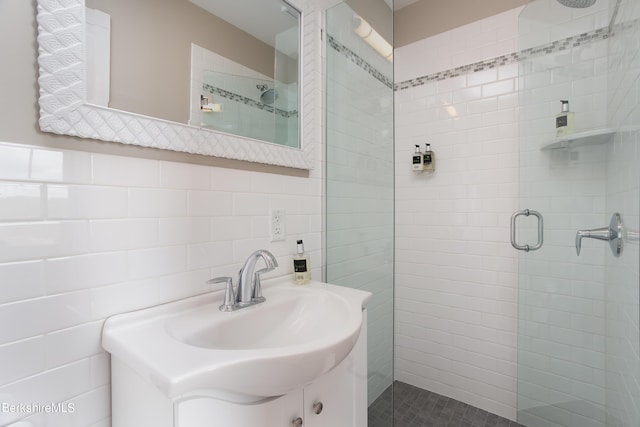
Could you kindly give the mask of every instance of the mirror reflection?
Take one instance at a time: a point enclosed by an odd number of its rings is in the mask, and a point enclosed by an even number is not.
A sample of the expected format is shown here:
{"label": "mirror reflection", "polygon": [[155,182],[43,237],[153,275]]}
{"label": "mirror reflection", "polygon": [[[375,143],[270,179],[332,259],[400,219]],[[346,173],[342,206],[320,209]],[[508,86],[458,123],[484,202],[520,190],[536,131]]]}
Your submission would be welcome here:
{"label": "mirror reflection", "polygon": [[209,0],[86,0],[86,33],[87,103],[288,146],[299,147],[300,12],[283,0],[249,0],[245,1]]}

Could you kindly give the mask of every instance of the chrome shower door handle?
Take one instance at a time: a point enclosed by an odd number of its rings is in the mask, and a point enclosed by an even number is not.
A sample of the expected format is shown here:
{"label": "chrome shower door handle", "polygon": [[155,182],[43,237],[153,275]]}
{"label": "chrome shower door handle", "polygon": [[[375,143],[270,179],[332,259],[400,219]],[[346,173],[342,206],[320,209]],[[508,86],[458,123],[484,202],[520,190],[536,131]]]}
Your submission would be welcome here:
{"label": "chrome shower door handle", "polygon": [[[541,248],[543,243],[543,219],[542,215],[538,212],[533,210],[525,209],[526,210],[516,211],[511,217],[511,243],[514,248],[518,250],[522,250],[526,252],[537,250]],[[537,241],[535,245],[531,246],[527,244],[523,245],[518,244],[516,240],[516,221],[517,217],[522,216],[528,216],[532,215],[537,218],[538,232],[538,236]]]}
{"label": "chrome shower door handle", "polygon": [[609,226],[590,230],[577,230],[575,242],[576,252],[578,256],[580,255],[582,242],[582,238],[590,238],[607,241],[610,243],[610,247],[614,256],[619,257],[622,251],[623,237],[623,226],[620,214],[615,212],[612,216]]}

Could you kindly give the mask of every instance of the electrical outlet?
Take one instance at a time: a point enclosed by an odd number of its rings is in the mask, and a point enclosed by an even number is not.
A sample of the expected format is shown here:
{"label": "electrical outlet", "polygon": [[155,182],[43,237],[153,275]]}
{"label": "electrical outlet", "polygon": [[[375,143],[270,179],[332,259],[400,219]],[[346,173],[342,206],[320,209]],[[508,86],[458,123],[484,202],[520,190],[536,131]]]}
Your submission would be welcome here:
{"label": "electrical outlet", "polygon": [[286,232],[285,231],[285,209],[271,209],[271,242],[280,241],[284,241]]}

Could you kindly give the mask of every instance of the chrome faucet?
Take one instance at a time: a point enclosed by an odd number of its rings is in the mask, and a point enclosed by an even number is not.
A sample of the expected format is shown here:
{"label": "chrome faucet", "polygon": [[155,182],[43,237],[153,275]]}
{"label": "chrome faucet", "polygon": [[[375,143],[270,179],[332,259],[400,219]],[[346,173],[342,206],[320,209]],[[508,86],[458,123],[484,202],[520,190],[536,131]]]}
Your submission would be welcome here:
{"label": "chrome faucet", "polygon": [[[260,275],[273,270],[278,267],[278,263],[274,255],[268,251],[263,249],[254,252],[249,256],[240,270],[238,283],[235,293],[231,277],[221,277],[212,279],[206,282],[209,283],[226,282],[224,303],[219,307],[221,311],[233,311],[263,302],[266,300],[262,295],[261,288]],[[256,271],[255,267],[260,257],[264,260],[266,267]]]}

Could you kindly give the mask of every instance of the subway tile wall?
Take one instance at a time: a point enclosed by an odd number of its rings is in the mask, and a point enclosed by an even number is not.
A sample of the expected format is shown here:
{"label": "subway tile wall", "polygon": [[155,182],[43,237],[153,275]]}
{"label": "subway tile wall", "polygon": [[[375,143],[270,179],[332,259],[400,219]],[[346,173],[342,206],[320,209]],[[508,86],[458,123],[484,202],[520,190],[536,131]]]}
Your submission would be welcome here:
{"label": "subway tile wall", "polygon": [[607,353],[606,362],[607,377],[606,396],[611,426],[636,426],[640,419],[640,341],[639,284],[640,258],[637,233],[640,228],[640,136],[638,130],[640,126],[640,78],[640,55],[638,48],[640,41],[640,3],[629,1],[621,2],[618,14],[616,36],[610,40],[608,65],[609,73],[609,121],[620,129],[608,151],[607,196],[607,212],[621,212],[627,231],[624,249],[621,258],[609,257],[605,266],[606,284]]}
{"label": "subway tile wall", "polygon": [[[596,247],[576,258],[573,243],[576,228],[590,228],[588,224],[605,223],[606,147],[600,147],[567,152],[541,152],[542,145],[554,139],[554,117],[559,110],[559,99],[570,99],[579,116],[578,132],[607,126],[607,37],[597,30],[609,11],[606,3],[589,12],[561,10],[556,2],[537,1],[532,9],[516,9],[396,50],[396,379],[446,395],[514,420],[517,410],[544,407],[544,422],[584,421],[580,408],[547,408],[558,403],[584,402],[600,422],[604,399],[604,250]],[[545,246],[518,265],[518,253],[510,246],[509,219],[514,210],[528,207],[545,213]],[[410,172],[410,159],[414,145],[429,143],[436,154],[436,173],[429,175]],[[521,281],[520,338],[518,334],[518,273]],[[516,368],[517,338],[520,342],[521,372]],[[586,32],[588,37],[552,44]],[[519,375],[520,402],[516,402]]]}
{"label": "subway tile wall", "polygon": [[[245,258],[255,249],[267,248],[275,254],[281,266],[271,276],[292,274],[292,255],[295,251],[295,239],[302,238],[311,255],[314,278],[320,278],[321,250],[321,177],[316,168],[308,178],[238,170],[5,143],[0,143],[0,325],[0,366],[12,368],[0,370],[0,401],[7,403],[74,403],[74,414],[34,413],[0,411],[0,426],[25,417],[39,426],[110,426],[110,381],[109,358],[100,345],[101,328],[106,317],[218,289],[204,283],[211,277],[236,274]],[[285,242],[270,242],[269,213],[271,208],[285,208],[287,233]]]}
{"label": "subway tile wall", "polygon": [[[552,48],[520,61],[519,98],[520,191],[522,206],[544,212],[545,244],[541,250],[522,256],[519,264],[518,421],[526,425],[575,426],[601,426],[606,424],[606,406],[604,263],[607,257],[606,246],[585,241],[579,257],[575,251],[576,230],[600,227],[609,223],[605,201],[607,177],[607,145],[579,146],[558,150],[542,150],[555,139],[554,116],[560,109],[560,99],[568,99],[575,116],[575,133],[607,129],[607,96],[608,8],[605,2],[600,2],[591,15],[559,6],[558,2],[538,1],[521,15],[520,21],[525,30],[521,35],[522,44],[528,45],[532,40],[550,42]],[[579,32],[569,33],[561,22],[544,18],[558,14],[571,18]],[[569,37],[560,39],[553,50],[552,37]]]}
{"label": "subway tile wall", "polygon": [[[413,86],[405,81],[419,83],[418,78],[515,52],[517,40],[517,17],[520,9],[515,9],[395,50],[396,84],[406,88],[396,90],[396,234],[395,379],[456,399],[508,418],[515,419],[516,393],[516,317],[517,255],[509,243],[509,217],[518,205],[518,110],[518,65],[515,61],[499,66],[488,66],[480,71],[440,77]],[[436,172],[432,174],[411,172],[411,158],[415,145],[423,146],[429,142],[436,158]]]}

